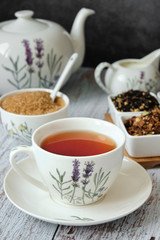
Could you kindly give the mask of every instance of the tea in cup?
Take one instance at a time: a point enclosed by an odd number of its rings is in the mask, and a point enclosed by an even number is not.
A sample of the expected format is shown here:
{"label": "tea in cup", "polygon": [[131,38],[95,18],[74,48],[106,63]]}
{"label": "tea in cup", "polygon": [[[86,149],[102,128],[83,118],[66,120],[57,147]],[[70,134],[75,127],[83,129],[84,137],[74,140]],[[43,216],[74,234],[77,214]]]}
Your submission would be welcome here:
{"label": "tea in cup", "polygon": [[[10,162],[14,170],[32,184],[48,192],[53,201],[57,201],[61,203],[73,205],[86,205],[96,202],[104,196],[114,182],[118,174],[122,164],[124,152],[125,140],[125,136],[121,129],[111,123],[102,120],[90,118],[67,118],[53,121],[43,125],[34,131],[32,138],[32,146],[19,146],[11,151],[10,156]],[[22,171],[16,163],[14,159],[16,155],[21,152],[26,153],[35,160],[40,174],[42,178],[42,183],[35,178],[30,176],[28,172]]]}

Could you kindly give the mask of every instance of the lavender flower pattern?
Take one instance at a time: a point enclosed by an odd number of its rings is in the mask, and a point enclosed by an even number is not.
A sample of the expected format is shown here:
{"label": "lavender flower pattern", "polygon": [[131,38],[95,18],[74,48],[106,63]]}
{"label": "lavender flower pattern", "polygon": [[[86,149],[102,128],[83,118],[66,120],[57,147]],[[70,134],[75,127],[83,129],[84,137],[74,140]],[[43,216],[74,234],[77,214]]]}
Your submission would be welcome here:
{"label": "lavender flower pattern", "polygon": [[159,78],[159,74],[154,77],[154,79],[147,79],[147,82],[145,78],[145,73],[146,72],[142,71],[139,73],[139,77],[135,76],[135,78],[129,79],[128,80],[127,85],[127,89],[137,89],[141,90],[146,89],[146,91],[154,91],[155,89],[156,84],[157,82],[157,78]]}
{"label": "lavender flower pattern", "polygon": [[93,169],[94,163],[95,162],[86,162],[85,165],[86,166],[83,170],[83,175],[82,173],[83,178],[81,182],[82,182],[83,186],[82,188],[83,192],[83,194],[82,199],[84,205],[85,203],[85,199],[84,201],[85,196],[89,197],[90,196],[86,194],[86,187],[89,182],[89,179],[93,172],[94,168]]}
{"label": "lavender flower pattern", "polygon": [[144,79],[145,74],[144,71],[141,71],[140,74],[140,79]]}
{"label": "lavender flower pattern", "polygon": [[[70,203],[74,203],[86,205],[85,200],[87,198],[93,199],[91,200],[93,201],[102,197],[104,191],[107,189],[106,184],[109,178],[109,176],[111,172],[106,173],[102,171],[101,167],[100,170],[94,174],[94,167],[95,163],[93,162],[85,162],[84,165],[82,172],[80,170],[80,161],[76,159],[73,162],[73,168],[71,178],[68,180],[63,179],[65,178],[66,172],[65,172],[61,175],[58,169],[56,169],[56,170],[58,177],[57,179],[51,172],[49,173],[52,178],[56,184],[53,183],[52,185],[60,195],[61,199],[67,199]],[[82,190],[82,196],[77,195],[75,191],[79,188],[83,189]],[[94,186],[93,189],[89,188],[89,184],[92,176],[93,174],[93,181],[92,181]]]}
{"label": "lavender flower pattern", "polygon": [[[25,62],[26,63],[21,66],[19,66],[21,61],[20,60],[20,56],[17,56],[16,60],[10,56],[9,58],[11,66],[7,66],[3,65],[2,66],[5,70],[11,73],[11,78],[7,81],[17,89],[20,89],[29,87],[35,87],[35,83],[33,83],[33,75],[34,77],[34,81],[38,81],[38,86],[41,87],[47,88],[54,87],[54,86],[60,75],[60,73],[62,66],[62,62],[63,56],[61,55],[60,54],[59,58],[52,48],[49,53],[45,53],[44,43],[42,39],[35,39],[33,40],[34,46],[34,48],[30,47],[32,42],[24,38],[21,42],[24,48],[25,52],[25,58],[23,62]],[[48,68],[48,70],[46,73],[46,68]]]}
{"label": "lavender flower pattern", "polygon": [[28,82],[29,83],[28,87],[31,87],[32,79],[32,75],[34,71],[33,66],[32,68],[33,60],[32,53],[29,45],[29,41],[25,40],[22,41],[22,42],[25,48],[26,60],[25,58],[28,68],[29,69],[27,69],[29,73],[29,77]]}
{"label": "lavender flower pattern", "polygon": [[42,51],[44,51],[43,42],[41,39],[37,39],[35,40],[36,44],[36,49],[37,51],[36,56],[39,60],[38,64],[42,65],[40,66],[42,67],[43,66],[43,62],[40,61],[43,56],[44,56],[44,52]]}
{"label": "lavender flower pattern", "polygon": [[78,180],[79,182],[80,174],[79,169],[80,163],[76,158],[73,162],[73,170],[71,178],[72,178],[72,182],[73,190],[72,195],[70,201],[71,203],[73,200],[76,188],[80,186],[79,185]]}
{"label": "lavender flower pattern", "polygon": [[44,63],[42,59],[44,55],[44,54],[43,50],[44,52],[43,41],[40,39],[36,39],[35,41],[36,45],[35,50],[36,48],[36,52],[35,55],[37,59],[36,64],[38,68],[39,83],[39,87],[40,87],[45,85],[47,80],[46,77],[47,76],[43,77],[42,76],[41,70],[44,64]]}
{"label": "lavender flower pattern", "polygon": [[29,45],[29,41],[25,40],[22,41],[22,42],[24,45],[25,49],[26,59],[25,59],[28,66],[29,66],[28,71],[28,72],[32,72],[30,73],[34,72],[33,67],[32,69],[33,60],[32,53]]}

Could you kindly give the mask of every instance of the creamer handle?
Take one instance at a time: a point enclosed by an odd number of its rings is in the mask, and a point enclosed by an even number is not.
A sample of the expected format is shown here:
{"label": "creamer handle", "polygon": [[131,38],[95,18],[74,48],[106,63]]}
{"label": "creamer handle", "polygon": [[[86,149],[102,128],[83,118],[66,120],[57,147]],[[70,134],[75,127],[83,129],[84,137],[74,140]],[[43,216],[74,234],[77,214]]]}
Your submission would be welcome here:
{"label": "creamer handle", "polygon": [[107,68],[112,68],[114,70],[111,64],[107,62],[103,62],[99,64],[96,68],[94,74],[96,83],[98,84],[100,88],[106,92],[107,94],[111,94],[110,90],[105,86],[101,77],[102,70],[103,71],[105,68],[109,69]]}
{"label": "creamer handle", "polygon": [[29,182],[35,186],[41,189],[41,190],[48,191],[46,186],[41,182],[35,178],[29,175],[19,167],[17,163],[15,162],[15,158],[18,153],[22,153],[22,152],[27,154],[30,157],[34,158],[32,146],[29,146],[23,145],[12,149],[10,153],[10,163],[15,172],[17,172],[20,176],[24,178]]}
{"label": "creamer handle", "polygon": [[157,96],[159,104],[160,104],[160,90],[158,93],[157,91]]}

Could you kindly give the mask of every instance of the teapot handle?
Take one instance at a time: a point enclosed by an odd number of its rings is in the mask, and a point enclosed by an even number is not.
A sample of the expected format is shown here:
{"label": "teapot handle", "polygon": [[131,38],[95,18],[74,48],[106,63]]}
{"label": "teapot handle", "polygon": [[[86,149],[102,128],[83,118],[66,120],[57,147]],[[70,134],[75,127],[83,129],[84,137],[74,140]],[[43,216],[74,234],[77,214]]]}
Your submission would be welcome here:
{"label": "teapot handle", "polygon": [[103,62],[99,64],[96,68],[94,74],[96,83],[98,84],[100,88],[106,92],[108,94],[112,93],[111,92],[104,84],[102,80],[101,75],[102,71],[106,68],[111,68],[113,69],[112,65],[110,63],[106,62]]}

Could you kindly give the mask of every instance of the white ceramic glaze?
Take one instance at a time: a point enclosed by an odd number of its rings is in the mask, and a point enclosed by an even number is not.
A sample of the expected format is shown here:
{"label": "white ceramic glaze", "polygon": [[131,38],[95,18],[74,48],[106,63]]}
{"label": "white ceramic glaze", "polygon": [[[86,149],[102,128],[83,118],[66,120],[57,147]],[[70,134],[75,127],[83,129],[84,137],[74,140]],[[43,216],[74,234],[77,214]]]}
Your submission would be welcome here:
{"label": "white ceramic glaze", "polygon": [[[118,126],[120,126],[119,121],[120,121],[120,117],[123,116],[132,116],[133,114],[133,112],[121,112],[117,110],[112,100],[112,97],[118,95],[116,94],[112,94],[108,96],[108,102],[109,112],[114,123]],[[154,97],[154,99],[155,97],[160,104],[160,99],[158,99],[157,95],[151,92],[149,93]],[[141,114],[143,112],[134,112],[137,113]]]}
{"label": "white ceramic glaze", "polygon": [[0,81],[0,94],[1,94],[18,89],[34,87],[42,87],[49,88],[54,86],[68,60],[75,51],[79,54],[73,72],[80,67],[84,58],[85,52],[84,29],[85,20],[90,15],[94,14],[94,11],[90,9],[82,8],[78,13],[74,21],[70,34],[62,27],[56,23],[45,20],[32,18],[34,13],[31,11],[20,11],[15,13],[17,19],[0,23],[0,72],[1,76]]}
{"label": "white ceramic glaze", "polygon": [[157,94],[157,97],[160,103],[160,90]]}
{"label": "white ceramic glaze", "polygon": [[[68,225],[76,225],[81,226],[102,224],[108,222],[118,219],[127,215],[139,208],[149,197],[152,189],[152,182],[146,170],[134,161],[128,158],[124,158],[121,169],[115,182],[106,195],[99,202],[85,206],[69,206],[63,205],[51,200],[48,193],[35,187],[19,175],[12,169],[9,170],[4,180],[4,191],[10,201],[18,208],[22,211],[32,216],[45,221],[57,224]],[[19,162],[18,165],[24,172],[30,172],[30,174],[40,180],[41,179],[35,162],[33,158],[28,157]]]}
{"label": "white ceramic glaze", "polygon": [[[109,94],[116,94],[121,93],[130,89],[137,90],[157,92],[160,88],[160,74],[159,70],[160,54],[160,49],[158,49],[141,59],[140,60],[136,59],[125,59],[117,61],[112,64],[111,64],[107,62],[103,62],[98,65],[95,70],[95,80],[100,87],[106,92]],[[105,70],[104,78],[103,80],[102,74],[103,70]]]}
{"label": "white ceramic glaze", "polygon": [[[40,127],[33,133],[32,140],[32,147],[24,146],[19,146],[13,149],[10,154],[10,162],[14,170],[34,185],[44,190],[44,189],[48,190],[52,199],[59,202],[72,205],[85,205],[96,202],[104,196],[114,182],[118,174],[121,167],[124,153],[125,136],[121,129],[111,123],[102,120],[89,118],[67,118],[54,121],[46,124]],[[60,155],[51,153],[44,150],[40,147],[41,142],[47,137],[56,133],[70,131],[78,131],[89,131],[104,134],[114,140],[116,144],[116,148],[109,152],[102,154],[91,156],[77,157]],[[30,177],[29,172],[25,173],[19,168],[14,159],[16,155],[21,152],[24,152],[30,156],[34,157],[41,176],[44,182],[42,183]]]}
{"label": "white ceramic glaze", "polygon": [[136,158],[151,157],[160,156],[160,134],[153,135],[135,136],[130,135],[127,131],[124,124],[126,120],[134,116],[140,116],[140,113],[134,113],[130,114],[125,114],[124,116],[120,116],[119,123],[120,128],[122,129],[125,134],[126,138],[126,149],[129,155]]}
{"label": "white ceramic glaze", "polygon": [[[65,106],[61,109],[55,112],[47,114],[39,115],[22,115],[9,112],[0,107],[1,117],[2,122],[3,126],[6,130],[10,136],[15,137],[19,139],[25,144],[31,144],[31,139],[33,131],[43,124],[60,118],[64,118],[68,116],[68,110],[70,101],[69,100],[68,96],[62,93],[63,92],[59,92],[58,91],[57,96],[61,97],[65,102]],[[25,89],[13,91],[4,95],[0,98],[0,101],[6,97],[9,96],[13,95],[20,92],[29,91],[35,91],[39,90],[44,91],[51,92],[53,91],[49,89],[37,88],[34,88],[30,89]]]}

